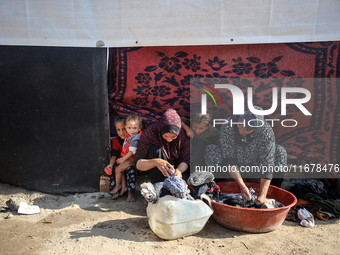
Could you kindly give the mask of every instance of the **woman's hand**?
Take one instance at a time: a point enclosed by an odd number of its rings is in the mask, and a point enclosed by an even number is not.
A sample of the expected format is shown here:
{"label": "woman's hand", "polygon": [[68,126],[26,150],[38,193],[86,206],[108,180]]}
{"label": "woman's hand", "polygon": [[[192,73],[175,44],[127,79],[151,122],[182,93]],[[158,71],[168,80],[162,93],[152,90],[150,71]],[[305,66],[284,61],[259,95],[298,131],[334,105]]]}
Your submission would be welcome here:
{"label": "woman's hand", "polygon": [[258,196],[255,202],[259,203],[264,204],[266,200],[266,198],[270,184],[271,180],[270,179],[266,179],[262,178],[260,180],[260,186]]}
{"label": "woman's hand", "polygon": [[165,160],[161,159],[154,159],[154,162],[156,166],[162,173],[165,177],[170,177],[171,171],[172,168],[173,170],[173,166],[170,163]]}
{"label": "woman's hand", "polygon": [[177,169],[176,168],[174,175],[172,176],[177,176],[181,178],[182,178],[182,173]]}
{"label": "woman's hand", "polygon": [[241,189],[241,195],[243,199],[248,201],[251,200],[251,195],[248,188],[245,186],[244,185]]}
{"label": "woman's hand", "polygon": [[266,196],[265,198],[262,194],[262,196],[258,196],[255,201],[257,203],[264,204],[266,200]]}

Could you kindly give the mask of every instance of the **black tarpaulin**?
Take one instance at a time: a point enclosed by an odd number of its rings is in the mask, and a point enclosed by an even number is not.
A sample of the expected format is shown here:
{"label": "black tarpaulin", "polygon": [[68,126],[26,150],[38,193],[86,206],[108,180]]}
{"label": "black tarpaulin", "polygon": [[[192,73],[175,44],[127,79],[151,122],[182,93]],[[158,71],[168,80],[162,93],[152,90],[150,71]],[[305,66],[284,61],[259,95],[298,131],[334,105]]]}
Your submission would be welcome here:
{"label": "black tarpaulin", "polygon": [[105,48],[32,47],[8,46],[0,46],[0,130],[1,134],[0,149],[0,179],[6,182],[27,188],[50,193],[85,192],[98,191],[99,183],[99,178],[108,159],[109,134],[108,127],[107,84],[107,53]]}

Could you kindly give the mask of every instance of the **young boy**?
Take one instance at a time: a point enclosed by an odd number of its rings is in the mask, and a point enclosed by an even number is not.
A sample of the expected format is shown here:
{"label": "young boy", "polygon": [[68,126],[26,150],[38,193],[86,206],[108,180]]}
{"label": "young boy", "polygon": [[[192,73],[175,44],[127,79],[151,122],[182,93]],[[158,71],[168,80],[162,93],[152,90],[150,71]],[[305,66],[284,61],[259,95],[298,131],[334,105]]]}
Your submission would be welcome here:
{"label": "young boy", "polygon": [[[125,122],[125,128],[127,133],[126,137],[124,141],[123,148],[121,153],[121,157],[116,160],[116,162],[118,165],[115,169],[115,175],[116,183],[114,189],[109,193],[113,194],[113,199],[124,194],[128,190],[128,196],[127,201],[130,202],[135,201],[134,190],[135,192],[135,185],[136,171],[134,167],[134,158],[136,153],[138,142],[142,134],[141,127],[142,129],[142,121],[140,117],[136,115],[129,115]],[[126,170],[128,184],[128,188],[126,186],[125,175],[121,174]],[[120,189],[120,193],[118,193]]]}
{"label": "young boy", "polygon": [[191,128],[183,122],[182,124],[186,132],[188,137],[192,138],[191,141],[191,167],[198,166],[204,166],[205,164],[204,159],[204,155],[206,147],[210,144],[219,144],[219,130],[215,128],[211,125],[212,119],[211,115],[208,111],[207,114],[202,114],[199,110],[195,110],[191,119]]}
{"label": "young boy", "polygon": [[125,120],[126,119],[121,117],[117,116],[114,119],[114,125],[118,136],[112,139],[111,144],[111,156],[109,164],[106,166],[104,170],[109,177],[110,179],[110,190],[114,189],[115,183],[115,177],[114,172],[111,170],[118,165],[116,165],[116,160],[120,157],[122,150],[124,141],[126,137]]}

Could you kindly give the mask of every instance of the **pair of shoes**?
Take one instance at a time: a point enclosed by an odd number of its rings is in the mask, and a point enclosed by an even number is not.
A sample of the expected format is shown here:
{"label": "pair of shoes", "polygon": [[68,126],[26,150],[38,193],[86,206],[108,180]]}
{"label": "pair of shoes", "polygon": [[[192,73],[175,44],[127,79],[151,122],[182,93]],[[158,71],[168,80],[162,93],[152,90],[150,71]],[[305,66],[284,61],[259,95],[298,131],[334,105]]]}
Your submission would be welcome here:
{"label": "pair of shoes", "polygon": [[195,173],[191,173],[190,177],[188,178],[187,183],[191,186],[199,186],[208,183],[212,182],[214,179],[214,175],[210,172],[193,172]]}

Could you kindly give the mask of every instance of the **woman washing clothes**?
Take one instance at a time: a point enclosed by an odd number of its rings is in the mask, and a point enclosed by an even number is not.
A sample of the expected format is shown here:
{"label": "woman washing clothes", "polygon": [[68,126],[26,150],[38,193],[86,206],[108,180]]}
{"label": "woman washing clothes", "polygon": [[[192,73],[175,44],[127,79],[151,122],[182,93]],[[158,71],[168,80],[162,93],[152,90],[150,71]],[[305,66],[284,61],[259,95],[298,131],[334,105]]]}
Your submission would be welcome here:
{"label": "woman washing clothes", "polygon": [[[208,146],[205,158],[207,165],[216,165],[231,166],[231,176],[237,183],[241,190],[241,194],[244,199],[250,200],[251,196],[249,190],[246,186],[240,173],[245,176],[253,179],[248,180],[253,182],[255,177],[260,184],[259,194],[255,202],[264,204],[268,190],[273,178],[273,185],[280,187],[283,179],[283,173],[275,173],[268,171],[255,172],[251,173],[240,171],[241,167],[259,166],[260,171],[262,166],[285,166],[287,163],[287,154],[285,149],[281,146],[275,143],[275,136],[272,127],[264,120],[262,116],[255,115],[247,108],[244,115],[238,116],[232,116],[228,118],[228,122],[221,127],[220,140],[220,147],[213,145]],[[259,110],[263,110],[259,107],[254,107]],[[231,126],[231,120],[233,124]]]}
{"label": "woman washing clothes", "polygon": [[135,160],[137,169],[141,171],[149,171],[149,174],[151,183],[162,182],[166,178],[172,175],[182,177],[182,174],[188,169],[190,162],[190,142],[181,124],[181,119],[177,112],[172,109],[167,109],[158,122],[149,126],[139,142]]}

